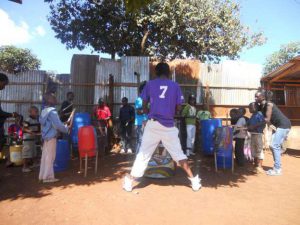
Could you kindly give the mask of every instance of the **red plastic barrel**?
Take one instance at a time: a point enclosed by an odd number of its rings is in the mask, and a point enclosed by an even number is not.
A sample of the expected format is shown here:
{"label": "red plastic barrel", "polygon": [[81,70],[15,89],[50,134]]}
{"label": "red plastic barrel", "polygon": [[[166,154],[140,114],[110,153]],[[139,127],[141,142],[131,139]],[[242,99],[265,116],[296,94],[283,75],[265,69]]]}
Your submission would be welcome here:
{"label": "red plastic barrel", "polygon": [[78,148],[80,156],[81,157],[85,157],[86,154],[86,152],[88,157],[94,157],[97,149],[96,142],[97,139],[96,138],[95,131],[93,126],[83,126],[79,128],[78,135]]}

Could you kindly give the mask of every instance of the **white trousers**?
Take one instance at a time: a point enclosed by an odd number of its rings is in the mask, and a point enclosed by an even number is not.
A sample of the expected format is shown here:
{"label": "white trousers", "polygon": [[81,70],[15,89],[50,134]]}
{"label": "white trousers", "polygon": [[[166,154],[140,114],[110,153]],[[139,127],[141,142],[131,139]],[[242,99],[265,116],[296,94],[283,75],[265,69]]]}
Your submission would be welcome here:
{"label": "white trousers", "polygon": [[187,139],[186,143],[187,149],[192,150],[192,152],[194,148],[195,136],[196,130],[196,126],[194,125],[186,125],[187,131]]}
{"label": "white trousers", "polygon": [[45,141],[44,142],[42,150],[42,154],[41,163],[40,167],[39,180],[53,179],[54,177],[54,171],[53,167],[56,154],[56,138],[52,138],[51,140]]}
{"label": "white trousers", "polygon": [[148,163],[160,141],[162,141],[163,145],[170,154],[173,160],[177,162],[182,160],[187,159],[186,155],[183,153],[178,135],[179,131],[176,127],[166,127],[162,125],[157,121],[149,120],[146,125],[143,134],[141,146],[135,160],[130,174],[134,177],[142,177],[146,168],[147,168]]}

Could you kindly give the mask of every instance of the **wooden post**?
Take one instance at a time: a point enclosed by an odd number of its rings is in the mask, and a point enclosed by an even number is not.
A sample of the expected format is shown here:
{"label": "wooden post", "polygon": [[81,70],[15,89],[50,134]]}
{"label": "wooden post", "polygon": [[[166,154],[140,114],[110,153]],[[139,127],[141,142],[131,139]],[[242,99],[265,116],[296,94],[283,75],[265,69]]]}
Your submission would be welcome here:
{"label": "wooden post", "polygon": [[[108,143],[108,147],[107,151],[110,151],[112,148],[113,144],[113,130],[112,132],[113,126],[113,122],[112,124],[114,112],[114,78],[112,74],[109,74],[109,106],[111,113],[112,116],[108,122],[109,122],[109,126],[107,130],[107,138],[106,136]],[[104,155],[106,151],[106,148],[104,148]]]}
{"label": "wooden post", "polygon": [[210,93],[210,89],[208,84],[206,84],[205,91],[205,104],[207,108],[208,111],[210,111],[210,96],[211,98]]}
{"label": "wooden post", "polygon": [[134,76],[135,74],[137,78],[137,96],[139,96],[139,93],[140,81],[141,83],[140,78],[140,73],[136,72],[134,72]]}
{"label": "wooden post", "polygon": [[226,126],[228,126],[229,115],[228,110],[227,108],[226,110]]}
{"label": "wooden post", "polygon": [[112,116],[113,114],[114,98],[114,78],[112,74],[109,74],[109,106]]}

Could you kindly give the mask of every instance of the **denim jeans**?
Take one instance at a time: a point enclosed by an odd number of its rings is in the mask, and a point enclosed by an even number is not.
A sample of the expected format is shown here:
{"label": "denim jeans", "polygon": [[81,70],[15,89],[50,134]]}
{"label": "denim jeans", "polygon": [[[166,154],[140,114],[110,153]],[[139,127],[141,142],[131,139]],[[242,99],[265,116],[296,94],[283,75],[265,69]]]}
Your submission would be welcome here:
{"label": "denim jeans", "polygon": [[274,162],[274,168],[277,169],[281,169],[281,146],[284,141],[286,138],[290,130],[291,129],[287,129],[277,128],[276,132],[274,134],[273,132],[272,139],[271,146],[270,146],[272,150]]}
{"label": "denim jeans", "polygon": [[143,129],[143,125],[137,125],[136,128],[136,149],[135,153],[137,154],[139,151],[139,149],[141,145],[143,133],[144,127]]}

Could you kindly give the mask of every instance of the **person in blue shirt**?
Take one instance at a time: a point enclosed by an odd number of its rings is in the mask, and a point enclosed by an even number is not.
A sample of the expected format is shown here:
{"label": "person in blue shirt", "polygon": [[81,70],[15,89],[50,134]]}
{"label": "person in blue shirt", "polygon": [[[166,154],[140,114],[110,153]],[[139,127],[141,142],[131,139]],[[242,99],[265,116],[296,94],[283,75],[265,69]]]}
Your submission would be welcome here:
{"label": "person in blue shirt", "polygon": [[264,157],[263,146],[263,131],[265,127],[265,120],[263,115],[259,110],[258,112],[259,105],[255,102],[253,102],[249,104],[249,110],[252,115],[247,124],[248,126],[248,130],[251,134],[251,148],[252,154],[254,158],[255,168],[255,172],[260,173],[264,172],[262,165]]}
{"label": "person in blue shirt", "polygon": [[59,180],[54,177],[54,173],[53,166],[55,158],[56,152],[56,144],[58,132],[59,131],[63,133],[67,133],[69,128],[67,125],[65,125],[60,121],[59,116],[54,106],[57,104],[56,97],[52,93],[48,93],[44,95],[45,103],[45,107],[42,111],[39,119],[41,126],[42,139],[43,139],[42,155],[39,176],[39,180],[44,183],[56,182]]}
{"label": "person in blue shirt", "polygon": [[[146,113],[143,112],[143,105],[142,107],[143,102],[142,98],[140,96],[136,99],[135,104],[135,117],[136,135],[136,149],[135,153],[137,154],[139,150],[142,141],[142,137],[145,124],[148,118]],[[139,95],[141,94],[146,84],[146,81],[142,83],[139,88]]]}

